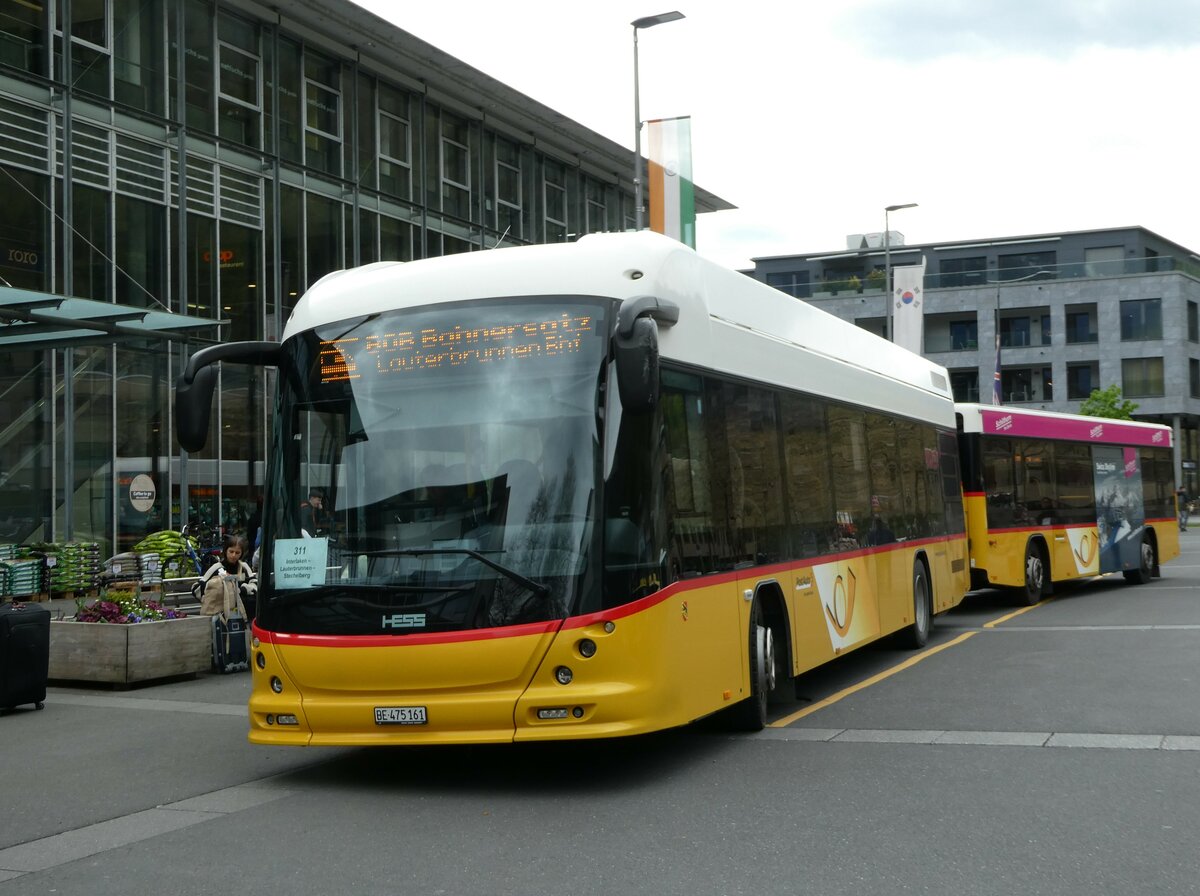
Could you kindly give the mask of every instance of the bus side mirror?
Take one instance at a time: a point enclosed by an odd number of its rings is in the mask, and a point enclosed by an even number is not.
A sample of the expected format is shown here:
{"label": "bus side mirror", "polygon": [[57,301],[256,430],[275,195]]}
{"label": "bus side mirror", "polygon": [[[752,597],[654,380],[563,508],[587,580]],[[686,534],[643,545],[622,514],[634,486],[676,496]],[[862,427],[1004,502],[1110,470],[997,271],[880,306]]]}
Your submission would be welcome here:
{"label": "bus side mirror", "polygon": [[622,335],[619,331],[614,337],[614,354],[620,399],[625,412],[636,414],[649,412],[657,406],[659,395],[659,359],[657,322],[649,316],[642,316],[633,321],[628,335]]}
{"label": "bus side mirror", "polygon": [[213,393],[216,385],[217,368],[213,366],[204,366],[197,371],[189,384],[183,376],[177,380],[175,390],[175,416],[178,439],[181,447],[190,452],[198,451],[206,444],[210,420]]}
{"label": "bus side mirror", "polygon": [[216,383],[217,371],[216,364],[221,361],[257,366],[278,366],[281,355],[280,342],[255,341],[213,345],[197,351],[188,359],[183,372],[175,384],[175,417],[178,440],[184,450],[194,452],[202,449],[207,439],[211,413],[212,398]]}

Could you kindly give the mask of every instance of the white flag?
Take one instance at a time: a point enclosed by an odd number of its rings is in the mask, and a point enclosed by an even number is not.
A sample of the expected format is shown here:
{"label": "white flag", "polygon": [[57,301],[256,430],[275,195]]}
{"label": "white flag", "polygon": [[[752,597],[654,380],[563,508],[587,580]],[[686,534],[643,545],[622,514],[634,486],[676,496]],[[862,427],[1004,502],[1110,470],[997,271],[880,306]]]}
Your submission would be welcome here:
{"label": "white flag", "polygon": [[923,255],[920,264],[893,268],[893,342],[902,347],[917,354],[922,354],[923,342],[923,284],[926,262]]}

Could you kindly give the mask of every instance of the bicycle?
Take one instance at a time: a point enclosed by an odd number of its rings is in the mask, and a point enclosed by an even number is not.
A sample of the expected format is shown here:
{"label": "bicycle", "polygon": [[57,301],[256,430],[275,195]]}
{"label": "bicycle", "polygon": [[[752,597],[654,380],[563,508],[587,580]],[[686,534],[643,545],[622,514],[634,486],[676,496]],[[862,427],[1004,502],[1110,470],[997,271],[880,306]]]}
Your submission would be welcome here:
{"label": "bicycle", "polygon": [[181,533],[188,555],[196,569],[198,576],[203,574],[209,568],[220,561],[222,548],[222,541],[220,532],[215,528],[207,526],[196,526],[197,535],[191,534],[193,528],[190,523],[182,526]]}

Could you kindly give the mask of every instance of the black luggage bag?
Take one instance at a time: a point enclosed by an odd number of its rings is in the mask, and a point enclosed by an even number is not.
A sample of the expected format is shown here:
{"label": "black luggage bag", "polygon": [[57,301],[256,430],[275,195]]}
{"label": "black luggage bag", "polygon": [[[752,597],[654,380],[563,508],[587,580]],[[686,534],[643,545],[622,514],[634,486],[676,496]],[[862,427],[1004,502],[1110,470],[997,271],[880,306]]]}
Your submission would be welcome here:
{"label": "black luggage bag", "polygon": [[213,617],[213,661],[215,672],[226,673],[248,670],[248,628],[245,610],[239,595],[238,583],[235,578],[222,576],[222,583],[224,590],[224,612]]}
{"label": "black luggage bag", "polygon": [[43,708],[47,690],[51,612],[48,608],[37,605],[14,602],[0,605],[0,709],[11,709],[19,705],[32,704],[39,710]]}
{"label": "black luggage bag", "polygon": [[213,616],[213,655],[214,669],[219,673],[227,673],[249,670],[247,639],[248,630],[245,617],[235,610],[226,616],[219,615]]}
{"label": "black luggage bag", "polygon": [[239,583],[236,578],[219,571],[218,575],[223,591],[223,611],[212,617],[213,653],[213,669],[219,673],[228,673],[248,670],[248,638],[249,630],[245,609],[239,595]]}

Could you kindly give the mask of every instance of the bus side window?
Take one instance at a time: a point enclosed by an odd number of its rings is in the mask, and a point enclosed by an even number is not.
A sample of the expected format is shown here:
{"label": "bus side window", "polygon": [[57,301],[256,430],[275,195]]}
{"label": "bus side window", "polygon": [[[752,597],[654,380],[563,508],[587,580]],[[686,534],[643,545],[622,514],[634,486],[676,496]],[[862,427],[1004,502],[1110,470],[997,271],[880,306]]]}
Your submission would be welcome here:
{"label": "bus side window", "polygon": [[660,404],[662,409],[667,453],[669,457],[671,492],[670,551],[680,575],[686,578],[710,573],[716,568],[716,540],[713,528],[708,441],[705,426],[707,408],[700,377],[673,371],[663,371]]}
{"label": "bus side window", "polygon": [[829,436],[824,405],[818,399],[784,393],[781,397],[781,417],[784,422],[783,430],[785,469],[788,501],[787,518],[790,539],[789,552],[791,559],[810,558],[830,550],[835,517],[831,482]]}

